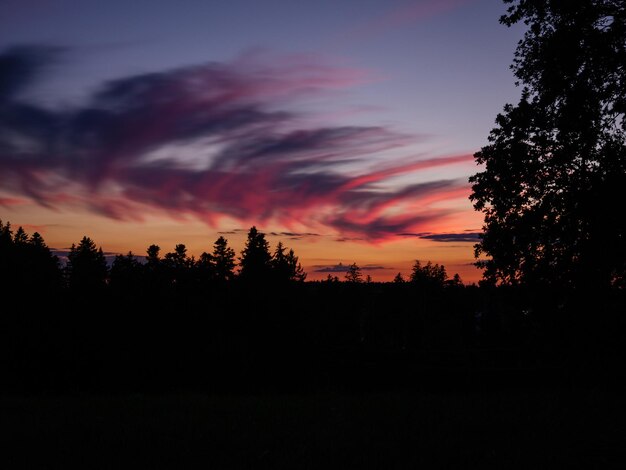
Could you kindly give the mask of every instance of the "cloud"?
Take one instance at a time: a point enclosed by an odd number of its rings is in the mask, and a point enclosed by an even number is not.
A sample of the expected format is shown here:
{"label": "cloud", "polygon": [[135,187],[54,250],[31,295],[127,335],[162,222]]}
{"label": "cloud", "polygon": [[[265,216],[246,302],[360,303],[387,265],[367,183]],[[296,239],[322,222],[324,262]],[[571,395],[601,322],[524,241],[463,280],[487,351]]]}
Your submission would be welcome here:
{"label": "cloud", "polygon": [[271,232],[267,235],[278,236],[282,236],[294,238],[315,237],[320,237],[321,235],[317,233],[305,232],[301,233],[293,232]]}
{"label": "cloud", "polygon": [[[382,126],[304,126],[302,116],[292,110],[301,98],[360,83],[367,79],[362,71],[329,66],[310,56],[260,62],[253,57],[226,63],[211,63],[125,77],[105,83],[84,103],[74,108],[51,109],[25,100],[22,94],[60,52],[47,48],[12,48],[0,55],[0,96],[0,188],[14,196],[28,198],[46,207],[84,207],[110,218],[141,220],[148,211],[161,211],[176,217],[190,215],[214,226],[224,215],[247,224],[279,223],[286,227],[329,228],[343,236],[373,241],[392,240],[396,233],[423,230],[450,214],[432,207],[439,200],[463,197],[470,191],[465,181],[443,180],[385,189],[388,179],[439,166],[472,163],[471,155],[455,155],[437,158],[409,158],[396,164],[371,166],[372,158],[406,145],[413,138]],[[289,231],[294,237],[315,235]]]}
{"label": "cloud", "polygon": [[22,198],[6,197],[0,197],[0,206],[7,207],[22,205],[27,203],[28,201]]}
{"label": "cloud", "polygon": [[[316,265],[312,267],[316,268],[312,271],[322,273],[346,273],[351,265],[345,265],[341,263],[341,262],[335,265]],[[386,267],[379,265],[369,264],[360,267],[362,271],[367,271],[384,270],[393,269],[395,268]]]}
{"label": "cloud", "polygon": [[348,271],[349,266],[344,265],[341,263],[337,263],[339,264],[327,266],[325,265],[318,265],[314,266],[314,272],[325,273],[344,273]]}
{"label": "cloud", "polygon": [[341,34],[331,38],[334,45],[343,45],[362,42],[376,37],[390,31],[396,31],[402,28],[416,23],[448,12],[467,4],[471,0],[420,0],[418,1],[413,1],[399,7],[392,8],[386,12],[371,20],[363,23]]}
{"label": "cloud", "polygon": [[474,243],[479,242],[482,232],[472,232],[467,230],[461,233],[443,233],[435,234],[427,232],[423,233],[399,233],[398,236],[407,237],[415,237],[440,242],[470,242]]}

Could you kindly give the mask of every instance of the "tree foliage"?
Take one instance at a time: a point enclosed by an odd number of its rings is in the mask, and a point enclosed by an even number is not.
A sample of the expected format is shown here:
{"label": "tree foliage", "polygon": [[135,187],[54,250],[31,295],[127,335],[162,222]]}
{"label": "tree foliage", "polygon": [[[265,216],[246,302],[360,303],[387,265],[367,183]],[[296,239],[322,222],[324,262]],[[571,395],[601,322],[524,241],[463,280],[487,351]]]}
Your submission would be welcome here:
{"label": "tree foliage", "polygon": [[479,263],[487,280],[507,284],[534,283],[576,287],[584,285],[608,286],[624,278],[626,267],[626,220],[621,214],[622,191],[626,184],[626,54],[626,4],[621,0],[505,0],[510,6],[500,21],[508,26],[524,21],[528,28],[516,51],[512,68],[522,88],[521,99],[517,105],[506,104],[489,136],[489,144],[475,154],[475,160],[485,168],[470,179],[473,191],[471,196],[475,209],[484,212],[484,233],[475,250],[476,256],[487,255]]}
{"label": "tree foliage", "polygon": [[75,290],[87,292],[96,289],[104,287],[107,278],[108,270],[106,262],[102,248],[96,248],[96,244],[91,238],[84,236],[81,240],[78,245],[72,244],[68,257],[68,262],[66,268],[70,287]]}
{"label": "tree foliage", "polygon": [[424,265],[418,260],[416,260],[411,272],[410,281],[421,288],[440,288],[444,286],[448,277],[444,266],[429,261]]}
{"label": "tree foliage", "polygon": [[18,227],[18,230],[14,234],[10,223],[3,224],[0,219],[0,286],[5,287],[9,290],[26,287],[32,292],[47,291],[60,287],[62,280],[58,257],[54,255],[38,231],[29,237],[22,227]]}
{"label": "tree foliage", "polygon": [[212,256],[213,265],[215,273],[215,277],[218,281],[223,282],[232,280],[234,278],[235,258],[235,251],[228,246],[227,238],[226,240],[222,235],[215,241]]}
{"label": "tree foliage", "polygon": [[269,243],[265,238],[265,234],[258,231],[254,225],[249,231],[244,249],[241,253],[240,262],[240,277],[243,281],[250,282],[258,282],[262,283],[267,281],[271,271],[271,261],[272,257],[269,250]]}

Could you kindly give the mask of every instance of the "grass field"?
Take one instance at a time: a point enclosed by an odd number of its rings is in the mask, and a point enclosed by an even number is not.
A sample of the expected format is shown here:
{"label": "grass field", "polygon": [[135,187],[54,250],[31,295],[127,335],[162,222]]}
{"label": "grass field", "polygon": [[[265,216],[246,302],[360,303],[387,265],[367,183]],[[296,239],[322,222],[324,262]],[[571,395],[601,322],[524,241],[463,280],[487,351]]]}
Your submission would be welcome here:
{"label": "grass field", "polygon": [[87,469],[132,467],[137,468],[381,468],[465,468],[555,468],[566,464],[586,468],[603,468],[616,465],[626,457],[626,426],[623,394],[595,390],[507,391],[490,393],[406,392],[358,394],[333,392],[295,395],[211,396],[196,394],[91,396],[87,395],[4,397],[0,400],[0,418],[3,468],[65,468],[75,464]]}

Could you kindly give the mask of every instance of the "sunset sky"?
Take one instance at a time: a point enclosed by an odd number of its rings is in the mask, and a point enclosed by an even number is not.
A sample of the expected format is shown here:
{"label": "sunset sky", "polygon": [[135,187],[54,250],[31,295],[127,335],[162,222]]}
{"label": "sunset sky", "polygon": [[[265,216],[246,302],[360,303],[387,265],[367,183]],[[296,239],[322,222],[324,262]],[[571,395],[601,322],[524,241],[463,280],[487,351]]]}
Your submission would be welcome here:
{"label": "sunset sky", "polygon": [[471,208],[467,178],[478,170],[471,155],[487,142],[487,136],[504,104],[519,99],[509,65],[522,30],[497,23],[506,8],[499,0],[132,0],[1,0],[0,5],[0,219],[42,233],[49,246],[61,251],[87,234],[109,253],[132,251],[143,256],[148,245],[156,243],[166,252],[183,242],[194,255],[208,250],[221,233],[239,253],[251,224],[265,232],[273,247],[279,239],[295,250],[311,280],[326,277],[329,272],[342,276],[345,266],[355,261],[376,281],[390,280],[399,271],[407,274],[415,259],[444,263],[450,275],[458,271],[466,282],[477,281],[472,249],[483,217]]}

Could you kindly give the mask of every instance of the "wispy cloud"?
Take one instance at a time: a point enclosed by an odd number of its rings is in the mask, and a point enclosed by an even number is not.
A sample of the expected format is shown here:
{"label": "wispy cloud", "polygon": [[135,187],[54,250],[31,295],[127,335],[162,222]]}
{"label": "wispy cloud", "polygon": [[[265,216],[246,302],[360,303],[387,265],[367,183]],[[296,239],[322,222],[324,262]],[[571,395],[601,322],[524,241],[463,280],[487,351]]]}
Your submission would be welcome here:
{"label": "wispy cloud", "polygon": [[[350,126],[302,127],[301,116],[277,106],[313,94],[361,83],[367,76],[362,71],[329,66],[311,57],[303,57],[261,62],[251,57],[228,63],[212,63],[126,77],[105,83],[84,104],[72,109],[51,109],[23,99],[21,93],[39,79],[45,79],[45,65],[59,53],[52,48],[13,48],[0,55],[0,188],[17,197],[3,200],[5,205],[25,197],[47,207],[84,206],[99,214],[118,219],[140,219],[147,210],[160,210],[177,217],[188,214],[214,225],[223,215],[248,223],[278,222],[287,227],[328,227],[344,236],[376,241],[393,238],[397,233],[423,230],[450,214],[432,207],[435,201],[461,197],[468,192],[467,181],[442,180],[385,189],[382,184],[395,177],[430,168],[472,162],[471,155],[407,159],[395,165],[366,167],[369,158],[406,145],[412,138],[382,126]],[[400,205],[408,209],[403,216],[392,210]],[[293,237],[310,236],[314,233],[293,232]]]}
{"label": "wispy cloud", "polygon": [[477,243],[480,239],[481,232],[464,231],[465,232],[458,233],[399,233],[398,236],[405,237],[414,237],[440,242],[466,242]]}
{"label": "wispy cloud", "polygon": [[332,38],[333,44],[350,44],[377,37],[385,33],[405,27],[454,10],[468,3],[473,0],[415,0],[407,2],[403,5],[390,9],[379,16],[370,20],[357,25],[350,29]]}
{"label": "wispy cloud", "polygon": [[[332,265],[313,265],[313,272],[324,273],[346,273],[351,265],[345,265],[340,262],[338,264]],[[367,264],[362,266],[359,266],[362,271],[373,271],[394,269],[394,268],[373,264]]]}

